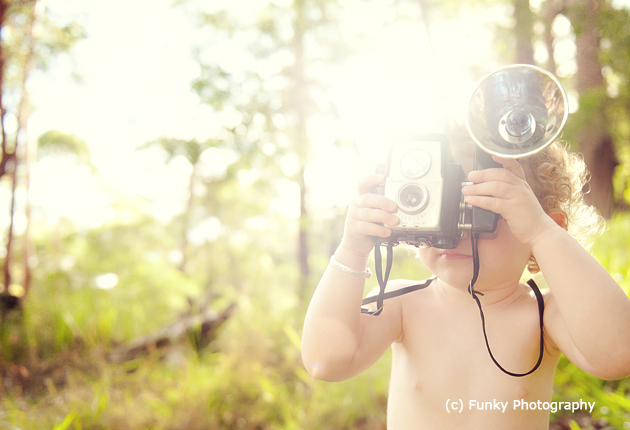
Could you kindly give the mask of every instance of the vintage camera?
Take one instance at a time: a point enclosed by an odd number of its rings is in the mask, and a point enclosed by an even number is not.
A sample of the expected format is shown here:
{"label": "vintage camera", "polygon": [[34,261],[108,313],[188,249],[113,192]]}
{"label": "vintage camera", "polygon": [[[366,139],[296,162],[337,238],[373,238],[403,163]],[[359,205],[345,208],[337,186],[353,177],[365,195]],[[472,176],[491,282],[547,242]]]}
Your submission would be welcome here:
{"label": "vintage camera", "polygon": [[[464,171],[460,165],[448,162],[451,157],[445,134],[425,134],[413,139],[399,141],[392,144],[388,155],[388,163],[377,168],[378,173],[386,175],[385,186],[379,188],[374,192],[384,195],[397,203],[398,207],[397,215],[401,222],[395,226],[389,226],[392,230],[392,235],[383,242],[404,243],[418,247],[434,247],[446,249],[456,248],[464,232],[470,230],[483,234],[486,239],[494,236],[499,218],[497,214],[465,204],[461,189],[465,179]],[[476,149],[475,160],[475,169],[494,167],[500,167],[488,154]]]}
{"label": "vintage camera", "polygon": [[[378,167],[376,172],[386,175],[385,186],[377,188],[375,192],[386,196],[397,203],[400,224],[391,228],[393,234],[388,238],[380,241],[382,245],[404,243],[418,247],[456,248],[465,231],[478,234],[480,239],[496,238],[496,229],[500,216],[494,213],[465,204],[461,190],[465,177],[462,167],[451,162],[449,147],[445,133],[421,135],[413,139],[397,141],[389,146],[387,164]],[[510,158],[521,158],[542,150],[558,137],[568,117],[568,99],[562,86],[555,76],[543,69],[529,65],[511,65],[492,73],[482,80],[470,99],[466,121],[468,133],[475,143],[474,170],[501,166],[492,159],[492,154]]]}

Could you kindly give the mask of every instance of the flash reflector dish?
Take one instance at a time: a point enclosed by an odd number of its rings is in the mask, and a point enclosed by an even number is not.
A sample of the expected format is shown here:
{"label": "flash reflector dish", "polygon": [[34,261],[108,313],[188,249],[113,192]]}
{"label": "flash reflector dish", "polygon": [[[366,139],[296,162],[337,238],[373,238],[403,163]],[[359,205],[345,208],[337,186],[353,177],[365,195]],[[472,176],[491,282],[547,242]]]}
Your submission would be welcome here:
{"label": "flash reflector dish", "polygon": [[537,66],[521,64],[504,67],[486,76],[474,91],[469,103],[466,124],[469,134],[478,146],[488,153],[508,158],[521,158],[540,151],[553,142],[560,134],[568,117],[568,99],[565,91],[558,79],[551,73]]}

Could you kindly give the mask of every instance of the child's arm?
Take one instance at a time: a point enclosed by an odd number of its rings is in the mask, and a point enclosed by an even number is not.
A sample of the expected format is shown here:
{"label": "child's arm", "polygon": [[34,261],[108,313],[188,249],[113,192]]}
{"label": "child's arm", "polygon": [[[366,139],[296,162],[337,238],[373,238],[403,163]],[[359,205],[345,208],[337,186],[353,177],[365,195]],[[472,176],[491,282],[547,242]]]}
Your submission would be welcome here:
{"label": "child's arm", "polygon": [[[395,304],[388,305],[378,317],[361,314],[360,309],[364,290],[365,278],[345,272],[329,264],[319,284],[309,306],[304,325],[302,344],[302,358],[307,369],[312,376],[324,380],[334,381],[347,379],[363,371],[375,363],[389,347],[393,341],[401,335],[400,308]],[[383,182],[383,177],[375,175],[363,180],[360,185],[360,195],[350,206],[346,220],[343,240],[333,257],[338,263],[358,271],[364,271],[368,257],[374,245],[372,236],[387,237],[391,234],[391,230],[377,223],[385,223],[393,226],[398,222],[397,217],[391,213],[396,211],[396,204],[388,198],[371,193],[372,188]]]}
{"label": "child's arm", "polygon": [[563,229],[557,227],[550,230],[536,241],[533,250],[540,268],[550,287],[551,297],[547,300],[544,320],[546,331],[561,351],[575,364],[586,372],[603,379],[619,379],[630,375],[630,301],[623,291],[601,265]]}
{"label": "child's arm", "polygon": [[550,217],[545,214],[526,181],[520,165],[514,160],[495,158],[505,168],[471,172],[469,179],[477,184],[464,189],[469,203],[501,214],[516,237],[523,243],[529,245],[550,288],[551,294],[546,303],[544,322],[546,332],[561,351],[578,367],[602,379],[617,379],[630,375],[630,299],[600,264],[575,240]]}

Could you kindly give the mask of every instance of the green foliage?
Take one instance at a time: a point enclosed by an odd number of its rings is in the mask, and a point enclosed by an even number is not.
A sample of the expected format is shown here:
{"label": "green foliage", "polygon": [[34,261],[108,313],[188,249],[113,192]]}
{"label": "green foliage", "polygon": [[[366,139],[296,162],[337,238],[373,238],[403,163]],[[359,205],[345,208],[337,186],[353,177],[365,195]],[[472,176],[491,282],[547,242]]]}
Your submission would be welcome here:
{"label": "green foliage", "polygon": [[285,357],[279,358],[272,349],[280,348],[284,354],[295,357],[300,351],[285,337],[275,339],[274,348],[258,344],[247,344],[255,349],[246,354],[215,354],[199,362],[189,351],[184,351],[187,361],[183,367],[165,366],[149,358],[135,373],[128,373],[124,367],[110,367],[98,376],[81,374],[75,370],[71,371],[71,383],[61,392],[51,392],[29,406],[28,411],[23,411],[17,399],[6,399],[0,406],[5,409],[6,421],[24,430],[60,427],[70,424],[68,428],[191,429],[223,428],[228,429],[340,429],[373,428],[384,423],[388,368],[387,361],[363,375],[345,383],[330,384],[313,381],[300,366]]}
{"label": "green foliage", "polygon": [[619,284],[626,293],[630,293],[630,221],[628,213],[619,213],[613,219],[608,222],[606,231],[603,235],[593,239],[591,251],[594,256],[607,270]]}
{"label": "green foliage", "polygon": [[[221,330],[221,335],[211,349],[220,352],[197,355],[190,344],[179,344],[170,354],[181,359],[166,359],[166,365],[155,356],[122,365],[108,364],[97,350],[113,339],[121,339],[133,331],[132,324],[142,331],[150,331],[155,322],[136,313],[131,319],[123,316],[142,309],[154,319],[164,315],[172,320],[178,307],[171,302],[187,295],[185,278],[162,279],[171,271],[163,264],[150,265],[151,277],[148,273],[136,274],[141,268],[119,271],[120,284],[109,290],[96,290],[90,284],[90,274],[122,266],[122,261],[128,258],[127,268],[144,265],[136,257],[132,237],[143,230],[148,235],[140,242],[146,244],[154,232],[145,224],[141,229],[134,225],[127,228],[112,228],[112,236],[98,234],[66,239],[77,252],[72,273],[58,274],[55,280],[58,286],[47,295],[44,290],[36,291],[27,305],[31,335],[39,348],[43,349],[46,336],[65,333],[65,338],[55,341],[56,350],[72,348],[72,341],[83,338],[93,352],[88,359],[94,364],[87,370],[81,370],[79,366],[68,369],[66,386],[48,385],[48,392],[25,403],[11,396],[0,404],[12,424],[24,429],[55,428],[119,428],[190,429],[223,428],[352,429],[362,426],[371,428],[384,423],[390,356],[363,375],[345,383],[329,384],[315,381],[304,371],[300,355],[300,335],[303,312],[295,285],[295,265],[280,258],[276,262],[260,250],[256,241],[250,242],[248,246],[225,248],[234,260],[225,262],[211,260],[212,285],[221,287],[223,298],[215,303],[218,308],[229,302],[237,302],[237,312]],[[161,304],[160,285],[149,280],[153,277],[171,285],[169,294],[164,297],[163,313],[154,308]],[[151,291],[151,297],[129,299],[131,291]],[[146,285],[124,286],[137,275]],[[247,273],[247,277],[238,275],[238,283],[230,284],[234,273]],[[154,248],[161,246],[154,238]],[[96,255],[83,259],[97,250]],[[63,325],[75,327],[75,332]]]}
{"label": "green foliage", "polygon": [[[594,402],[595,406],[592,415],[594,419],[602,419],[614,428],[624,429],[630,419],[630,378],[614,381],[605,381],[594,377],[580,370],[563,356],[556,372],[553,401],[562,402]],[[565,411],[559,411],[551,416],[553,421],[568,413]]]}
{"label": "green foliage", "polygon": [[58,130],[49,130],[38,137],[37,141],[38,149],[38,156],[41,158],[49,156],[62,155],[73,155],[78,157],[81,162],[86,163],[90,163],[90,148],[85,140],[73,134],[66,133]]}
{"label": "green foliage", "polygon": [[[199,47],[200,75],[192,87],[203,102],[234,117],[220,138],[203,141],[162,138],[141,147],[159,147],[165,152],[165,163],[182,156],[192,165],[189,209],[167,222],[158,222],[149,212],[148,203],[136,196],[115,203],[116,218],[97,228],[83,230],[63,219],[55,226],[35,225],[33,234],[39,260],[33,270],[33,284],[22,315],[14,314],[0,333],[2,363],[29,367],[31,377],[18,372],[14,379],[0,381],[7,394],[0,401],[0,428],[41,429],[123,428],[132,429],[355,429],[384,427],[391,357],[389,353],[364,374],[342,383],[325,383],[312,379],[301,364],[300,332],[309,295],[341,238],[346,207],[311,211],[310,292],[299,291],[295,238],[300,222],[278,212],[273,203],[279,196],[278,183],[297,180],[297,175],[281,171],[282,163],[302,150],[294,140],[298,124],[297,110],[304,108],[306,116],[336,114],[325,98],[325,76],[350,52],[334,24],[342,2],[318,0],[305,3],[304,16],[297,18],[293,3],[269,3],[249,27],[223,10],[198,15],[219,42],[238,34],[248,34],[248,55],[260,61],[250,70],[229,70]],[[191,305],[212,296],[210,307],[219,310],[234,302],[238,310],[219,331],[219,337],[201,351],[189,338],[167,350],[118,365],[108,361],[108,353],[119,344],[156,331],[190,311]],[[556,374],[554,399],[560,401],[596,401],[595,416],[620,429],[629,421],[630,380],[604,381],[588,376],[563,358]],[[630,291],[630,223],[626,214],[612,220],[609,232],[594,242],[593,252],[626,291]],[[615,23],[606,29],[612,47],[605,57],[619,82],[619,101],[628,100],[625,57],[612,55],[625,46],[626,28],[619,19],[627,12],[618,11],[602,17]],[[307,63],[321,66],[307,70],[309,100],[296,98],[294,57],[287,55],[297,28],[308,32],[306,47],[319,46],[306,56]],[[52,129],[38,139],[42,157],[60,153],[90,155],[85,142],[75,136]],[[391,278],[421,279],[431,276],[410,251],[399,247]],[[235,156],[219,173],[204,171],[204,155],[215,155],[224,150]],[[60,46],[70,46],[82,33],[70,24],[59,29]],[[600,93],[581,99],[581,113],[598,108],[608,95]],[[617,136],[630,138],[627,114],[611,107],[618,119]],[[450,1],[433,16],[449,16],[458,10],[458,2]],[[198,227],[211,220],[216,229],[200,239]],[[184,247],[187,251],[186,271],[176,268]],[[366,293],[378,285],[374,276],[366,286]],[[304,165],[307,153],[299,153],[298,162]],[[625,178],[618,187],[628,194]],[[426,1],[427,6],[438,9],[439,3]],[[278,67],[279,56],[290,58]],[[509,30],[500,37],[507,44]]]}
{"label": "green foliage", "polygon": [[38,41],[36,62],[37,67],[42,70],[47,70],[52,58],[62,53],[65,53],[71,50],[75,44],[86,36],[83,27],[79,24],[75,22],[70,22],[64,25],[59,26],[45,15],[40,18],[42,28],[41,37]]}
{"label": "green foliage", "polygon": [[3,72],[3,92],[24,91],[23,84],[29,77],[32,67],[45,71],[49,67],[51,60],[60,54],[69,52],[75,44],[85,36],[82,26],[76,22],[69,22],[61,24],[52,19],[47,8],[35,1],[25,1],[13,0],[4,2],[7,7],[3,20],[2,38],[3,58],[5,65]]}
{"label": "green foliage", "polygon": [[167,161],[170,161],[178,155],[184,156],[193,166],[197,164],[203,151],[209,148],[215,148],[221,146],[221,141],[214,139],[209,140],[205,142],[199,142],[194,139],[189,140],[185,140],[163,137],[153,141],[142,145],[137,149],[146,149],[156,145],[167,153]]}
{"label": "green foliage", "polygon": [[152,220],[142,220],[134,224],[108,226],[85,233],[59,231],[56,242],[45,241],[38,244],[39,263],[33,273],[34,281],[25,313],[27,321],[29,344],[38,350],[52,352],[65,350],[78,340],[91,347],[124,341],[156,329],[169,322],[187,307],[186,297],[197,297],[200,293],[199,287],[171,265],[167,264],[169,239],[164,235],[163,226]]}
{"label": "green foliage", "polygon": [[[597,419],[602,419],[615,428],[621,429],[626,427],[630,421],[630,377],[615,381],[605,381],[594,377],[580,370],[563,356],[556,372],[554,392],[554,401],[571,402],[575,401],[596,402],[593,417]],[[620,214],[609,222],[608,231],[599,237],[595,238],[591,250],[593,254],[623,288],[626,293],[630,293],[630,220],[628,214]],[[552,416],[553,421],[565,413],[560,411]]]}
{"label": "green foliage", "polygon": [[630,30],[627,24],[630,19],[630,11],[625,8],[618,9],[606,8],[600,12],[597,18],[602,35],[600,58],[604,68],[603,73],[606,79],[609,100],[606,105],[606,115],[608,119],[610,132],[616,144],[615,149],[617,158],[620,164],[616,170],[614,179],[615,201],[619,202],[621,208],[627,208],[630,204],[630,195],[627,191],[630,187],[630,149],[627,143],[630,141],[630,89]]}

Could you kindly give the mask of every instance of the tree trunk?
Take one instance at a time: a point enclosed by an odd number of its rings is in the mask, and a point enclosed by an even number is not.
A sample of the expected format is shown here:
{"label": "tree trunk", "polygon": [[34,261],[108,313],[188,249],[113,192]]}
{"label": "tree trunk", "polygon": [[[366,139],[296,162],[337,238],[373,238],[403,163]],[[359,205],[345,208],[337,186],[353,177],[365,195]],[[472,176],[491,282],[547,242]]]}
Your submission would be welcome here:
{"label": "tree trunk", "polygon": [[299,289],[299,297],[305,297],[308,287],[308,280],[310,273],[309,258],[309,214],[307,206],[307,197],[308,191],[305,179],[305,171],[309,148],[306,126],[307,115],[305,105],[307,98],[307,86],[305,72],[304,43],[304,0],[295,0],[296,15],[294,22],[293,50],[295,58],[293,79],[295,91],[293,95],[293,108],[296,114],[296,140],[295,145],[300,165],[298,181],[300,189],[300,211],[298,241],[298,261],[300,270]]}
{"label": "tree trunk", "polygon": [[[3,90],[5,83],[5,74],[6,52],[2,43],[0,43],[0,124],[1,142],[0,142],[2,153],[2,157],[0,161],[0,178],[4,175],[6,163],[8,158],[6,149],[7,145],[6,139],[7,141],[4,122],[6,111],[4,99],[5,99]],[[7,18],[8,10],[8,0],[0,0],[0,33],[2,33]]]}
{"label": "tree trunk", "polygon": [[582,113],[582,118],[586,119],[580,124],[576,135],[579,150],[583,155],[591,176],[588,194],[586,196],[587,201],[596,207],[605,218],[611,218],[614,207],[612,181],[615,167],[619,164],[616,157],[612,138],[607,129],[607,120],[605,112],[606,102],[606,85],[605,80],[601,72],[602,66],[599,60],[599,54],[601,38],[600,32],[597,26],[597,15],[605,5],[603,0],[581,0],[572,10],[572,21],[577,29],[576,33],[577,61],[578,70],[577,75],[576,88],[580,95],[580,105],[589,110]]}
{"label": "tree trunk", "polygon": [[190,227],[190,215],[194,207],[194,193],[196,174],[196,164],[195,160],[190,160],[192,165],[192,172],[189,181],[188,192],[189,190],[189,196],[186,210],[182,216],[182,228],[180,248],[181,248],[182,258],[178,268],[185,276],[189,256],[188,249],[188,239],[187,234]]}
{"label": "tree trunk", "polygon": [[553,22],[560,12],[560,10],[555,6],[555,2],[551,1],[547,1],[542,4],[543,10],[543,14],[542,18],[545,26],[544,33],[544,38],[546,47],[548,54],[546,69],[555,74],[557,74],[557,65],[554,56],[555,49],[554,48],[554,37],[552,31]]}
{"label": "tree trunk", "polygon": [[[16,158],[14,180],[16,181],[20,180],[20,173],[18,170],[18,165],[23,165],[24,171],[22,176],[27,195],[27,200],[25,210],[26,222],[27,224],[22,237],[23,274],[22,285],[24,292],[22,300],[26,298],[30,287],[31,279],[30,258],[32,251],[32,246],[30,242],[30,206],[28,201],[30,181],[30,167],[31,158],[29,152],[29,148],[27,128],[27,123],[31,113],[30,97],[27,88],[27,81],[32,71],[34,65],[35,47],[36,42],[34,32],[35,23],[38,22],[40,10],[38,0],[32,0],[31,14],[26,33],[29,48],[24,63],[21,85],[22,89],[22,95],[18,109],[17,121],[18,127],[16,134],[15,149]],[[14,209],[12,201],[11,224],[13,229]],[[16,182],[13,188],[15,194]]]}
{"label": "tree trunk", "polygon": [[[24,42],[28,48],[22,64],[20,87],[21,93],[17,109],[17,128],[13,145],[12,162],[6,164],[6,173],[9,173],[12,181],[12,189],[10,209],[10,222],[6,246],[6,255],[4,263],[4,283],[7,288],[14,282],[11,274],[13,261],[15,255],[14,246],[15,237],[14,226],[16,207],[16,192],[20,174],[19,168],[27,158],[27,122],[30,115],[30,107],[29,94],[27,88],[27,81],[33,67],[35,48],[35,38],[33,34],[34,25],[37,20],[37,0],[31,2],[30,15],[25,27]],[[28,228],[23,235],[22,251],[24,259],[23,263],[24,273],[22,282],[23,294],[19,297],[21,303],[25,298],[30,284],[29,249]],[[28,186],[28,177],[26,181]]]}
{"label": "tree trunk", "polygon": [[[4,106],[4,91],[3,91],[5,79],[5,74],[6,52],[2,43],[0,43],[0,134],[2,149],[2,159],[0,159],[0,178],[6,174],[8,170],[14,166],[15,154],[8,151],[7,146],[7,136],[4,125],[4,118],[6,114],[6,110]],[[2,316],[4,319],[4,309],[9,306],[3,302],[9,299],[7,290],[11,282],[11,273],[7,263],[10,259],[9,244],[7,243],[6,255],[2,270],[3,274],[2,280],[4,288],[0,288],[0,311],[2,311]],[[7,0],[0,0],[0,34],[5,25],[7,15],[7,11],[9,6]]]}
{"label": "tree trunk", "polygon": [[24,176],[24,186],[26,190],[25,214],[26,224],[22,239],[23,272],[24,274],[23,280],[24,296],[27,297],[30,290],[32,278],[32,259],[36,257],[33,243],[31,239],[31,208],[29,195],[30,185],[31,166],[36,158],[36,146],[32,142],[26,141],[24,151],[24,159],[23,161],[25,169]]}
{"label": "tree trunk", "polygon": [[4,277],[4,284],[7,289],[12,285],[11,267],[13,258],[14,223],[15,215],[16,185],[17,183],[17,163],[15,163],[9,171],[11,182],[10,222],[7,236],[6,249],[6,254],[3,267]]}
{"label": "tree trunk", "polygon": [[514,0],[514,11],[513,16],[515,20],[514,34],[515,36],[515,62],[521,64],[534,64],[533,37],[533,27],[535,19],[533,11],[531,10],[529,0]]}

